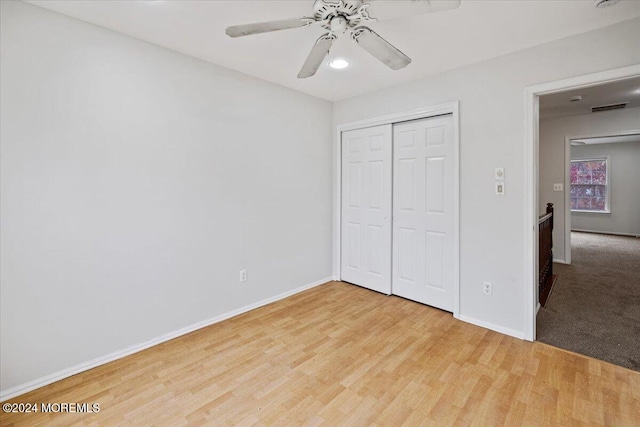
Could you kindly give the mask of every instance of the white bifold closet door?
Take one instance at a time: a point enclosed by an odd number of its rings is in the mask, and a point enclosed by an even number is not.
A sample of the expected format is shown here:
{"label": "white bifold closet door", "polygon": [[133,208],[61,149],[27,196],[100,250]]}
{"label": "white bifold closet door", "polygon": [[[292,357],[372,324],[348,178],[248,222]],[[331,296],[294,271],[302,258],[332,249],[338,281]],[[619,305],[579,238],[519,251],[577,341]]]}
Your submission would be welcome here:
{"label": "white bifold closet door", "polygon": [[453,311],[453,156],[453,122],[451,114],[395,124],[393,130],[393,257],[392,289],[394,294],[449,311]]}
{"label": "white bifold closet door", "polygon": [[342,280],[387,294],[391,294],[391,250],[392,246],[391,231],[392,191],[392,124],[342,132],[342,157],[341,274]]}

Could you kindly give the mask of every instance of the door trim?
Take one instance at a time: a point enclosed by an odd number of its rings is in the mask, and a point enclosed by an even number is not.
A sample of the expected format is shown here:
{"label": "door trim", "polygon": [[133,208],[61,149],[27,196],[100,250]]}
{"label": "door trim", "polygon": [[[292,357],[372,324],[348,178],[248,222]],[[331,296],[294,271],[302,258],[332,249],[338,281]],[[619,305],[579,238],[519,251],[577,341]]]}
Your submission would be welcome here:
{"label": "door trim", "polygon": [[539,148],[539,96],[569,90],[593,86],[640,76],[640,64],[615,69],[526,87],[524,91],[524,186],[525,194],[524,213],[524,261],[523,282],[525,287],[524,292],[523,308],[524,320],[524,339],[530,341],[534,341],[536,337],[536,310],[538,302],[537,288],[538,278],[537,264],[538,242],[537,236],[538,212]]}
{"label": "door trim", "polygon": [[341,181],[342,147],[341,132],[375,126],[389,124],[447,114],[451,114],[453,122],[453,235],[453,317],[459,318],[459,306],[460,301],[459,292],[460,264],[459,231],[460,227],[459,218],[459,186],[460,180],[459,161],[459,100],[447,103],[440,104],[409,111],[402,112],[356,121],[338,124],[336,128],[336,134],[334,142],[335,163],[334,172],[334,226],[333,247],[334,251],[333,266],[333,275],[335,280],[341,280],[341,216],[342,206]]}

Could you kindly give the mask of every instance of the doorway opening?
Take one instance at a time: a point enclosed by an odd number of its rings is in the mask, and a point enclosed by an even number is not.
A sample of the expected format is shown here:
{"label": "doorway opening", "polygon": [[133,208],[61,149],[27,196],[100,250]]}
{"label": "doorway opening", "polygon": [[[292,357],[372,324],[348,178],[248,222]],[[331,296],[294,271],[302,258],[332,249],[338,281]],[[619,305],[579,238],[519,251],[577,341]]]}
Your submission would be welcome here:
{"label": "doorway opening", "polygon": [[536,182],[535,205],[537,210],[551,202],[555,208],[553,238],[553,270],[558,278],[548,303],[542,309],[534,299],[532,336],[539,341],[604,360],[632,369],[640,370],[640,361],[636,354],[640,344],[640,309],[632,304],[639,296],[636,283],[640,271],[640,240],[640,199],[633,183],[640,179],[637,166],[640,161],[640,132],[637,118],[640,114],[640,87],[639,66],[622,69],[545,85],[547,90],[533,89],[527,91],[535,100],[538,113],[535,117],[534,144],[536,153],[532,174]]}

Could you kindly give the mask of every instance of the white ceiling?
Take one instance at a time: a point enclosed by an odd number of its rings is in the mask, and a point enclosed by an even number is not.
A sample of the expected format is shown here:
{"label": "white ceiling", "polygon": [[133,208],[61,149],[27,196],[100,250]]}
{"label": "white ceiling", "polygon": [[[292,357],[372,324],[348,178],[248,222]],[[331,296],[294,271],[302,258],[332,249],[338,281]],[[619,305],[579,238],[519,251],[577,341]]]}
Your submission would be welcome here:
{"label": "white ceiling", "polygon": [[[544,119],[548,118],[587,114],[591,113],[591,108],[597,106],[608,105],[622,103],[627,103],[626,108],[631,108],[640,107],[640,77],[637,77],[606,84],[562,92],[546,95],[540,97],[540,117]],[[582,100],[575,102],[571,102],[570,99],[575,96],[582,96]],[[638,127],[640,130],[640,115],[638,118]]]}
{"label": "white ceiling", "polygon": [[[353,64],[345,70],[333,70],[323,65],[314,77],[299,81],[296,76],[314,42],[324,31],[318,26],[295,29],[232,39],[225,35],[225,27],[232,25],[311,15],[312,0],[225,1],[217,0],[130,1],[108,0],[81,1],[36,0],[28,2],[52,10],[272,82],[328,100],[334,101],[414,80],[544,43],[595,29],[640,16],[640,0],[624,0],[611,8],[596,9],[591,0],[463,0],[460,8],[437,13],[411,16],[376,23],[368,25],[414,60],[408,67],[399,71],[392,71],[355,45],[346,37],[342,37],[334,45],[328,59],[345,56]],[[375,4],[384,0],[376,0],[369,11],[375,18]]]}

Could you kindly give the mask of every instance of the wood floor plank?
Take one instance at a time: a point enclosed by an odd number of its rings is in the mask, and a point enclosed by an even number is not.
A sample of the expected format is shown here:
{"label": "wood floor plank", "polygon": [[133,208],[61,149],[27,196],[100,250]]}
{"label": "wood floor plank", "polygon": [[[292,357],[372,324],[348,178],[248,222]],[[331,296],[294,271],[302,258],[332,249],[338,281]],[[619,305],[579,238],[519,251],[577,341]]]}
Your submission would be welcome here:
{"label": "wood floor plank", "polygon": [[102,425],[225,425],[392,426],[505,425],[548,426],[587,425],[637,426],[640,409],[640,373],[539,343],[529,343],[453,319],[451,314],[397,297],[389,297],[344,283],[332,282],[58,382],[11,400],[15,402],[59,403],[67,402],[100,403],[100,413],[86,414],[72,413],[0,414],[1,426]]}

